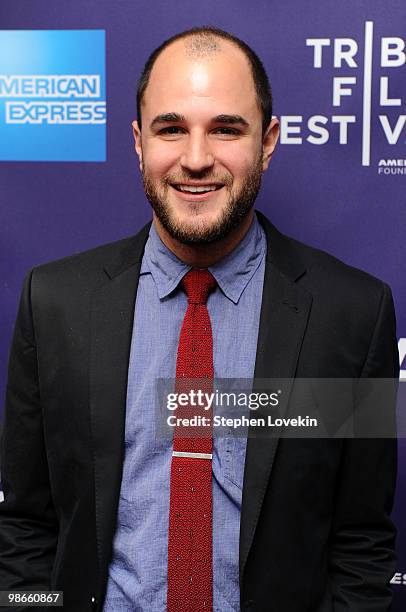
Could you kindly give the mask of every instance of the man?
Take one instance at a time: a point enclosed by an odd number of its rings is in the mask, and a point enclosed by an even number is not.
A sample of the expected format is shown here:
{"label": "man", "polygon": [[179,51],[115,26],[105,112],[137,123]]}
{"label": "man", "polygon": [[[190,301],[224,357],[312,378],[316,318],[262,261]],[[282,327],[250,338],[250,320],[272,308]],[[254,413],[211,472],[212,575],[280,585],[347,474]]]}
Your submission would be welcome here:
{"label": "man", "polygon": [[173,440],[154,437],[154,395],[156,378],[208,377],[231,378],[397,378],[398,368],[393,305],[389,286],[327,255],[281,235],[253,206],[263,172],[268,168],[278,137],[278,120],[273,118],[268,80],[259,59],[243,42],[219,30],[205,28],[188,31],[165,42],[148,60],[138,87],[138,119],[132,126],[146,193],[153,209],[153,222],[134,237],[33,269],[26,277],[11,350],[4,433],[3,464],[4,503],[0,507],[0,588],[63,590],[64,608],[70,612],[89,610],[176,610],[188,612],[241,610],[279,612],[381,611],[390,610],[395,530],[390,518],[396,470],[396,446],[393,440],[230,438],[211,438],[199,447],[182,447],[175,431]]}

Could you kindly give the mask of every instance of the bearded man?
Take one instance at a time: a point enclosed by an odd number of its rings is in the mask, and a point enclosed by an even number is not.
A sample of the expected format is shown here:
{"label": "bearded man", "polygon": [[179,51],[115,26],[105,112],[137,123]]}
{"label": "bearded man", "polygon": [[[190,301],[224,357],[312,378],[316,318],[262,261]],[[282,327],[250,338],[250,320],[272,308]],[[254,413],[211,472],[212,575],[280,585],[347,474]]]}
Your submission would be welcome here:
{"label": "bearded man", "polygon": [[268,169],[279,135],[279,122],[272,114],[272,97],[267,75],[259,58],[244,42],[224,31],[206,27],[185,31],[164,42],[147,61],[138,86],[138,116],[132,127],[146,195],[152,207],[152,221],[133,237],[32,269],[25,280],[11,351],[4,429],[3,478],[5,501],[0,506],[0,583],[2,589],[63,590],[64,610],[201,612],[205,611],[300,612],[382,611],[390,609],[395,530],[390,518],[396,471],[396,442],[391,439],[288,439],[264,436],[184,437],[182,427],[169,438],[155,436],[155,382],[161,378],[184,380],[301,378],[397,378],[398,366],[393,301],[387,284],[281,234],[254,206],[263,173]]}

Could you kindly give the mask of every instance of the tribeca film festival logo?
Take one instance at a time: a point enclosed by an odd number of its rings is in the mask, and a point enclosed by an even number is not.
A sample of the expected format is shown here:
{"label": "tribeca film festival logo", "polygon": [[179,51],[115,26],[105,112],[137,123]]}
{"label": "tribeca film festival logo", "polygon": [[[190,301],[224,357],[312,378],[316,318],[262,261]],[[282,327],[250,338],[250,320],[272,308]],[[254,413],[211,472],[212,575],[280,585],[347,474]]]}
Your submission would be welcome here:
{"label": "tribeca film festival logo", "polygon": [[12,30],[0,32],[0,160],[17,161],[106,161],[105,44],[105,32],[101,30]]}
{"label": "tribeca film festival logo", "polygon": [[390,582],[391,584],[395,585],[399,585],[406,586],[406,573],[402,574],[401,572],[396,572],[392,578]]}
{"label": "tribeca film festival logo", "polygon": [[[357,42],[354,38],[306,38],[306,45],[311,53],[313,69],[333,68],[338,72],[333,76],[331,90],[333,112],[330,116],[318,114],[306,118],[300,115],[281,116],[281,144],[302,144],[304,138],[302,134],[307,127],[308,134],[304,139],[311,144],[324,145],[330,140],[346,146],[351,139],[351,134],[354,124],[361,123],[362,141],[361,161],[363,166],[370,166],[373,143],[371,136],[372,129],[377,124],[385,143],[391,146],[404,144],[406,117],[399,108],[404,103],[398,94],[391,93],[391,78],[399,75],[395,71],[404,69],[406,62],[405,41],[397,36],[387,36],[374,40],[374,21],[366,21],[365,27],[364,41]],[[388,158],[380,158],[376,168],[379,174],[406,174],[406,161],[403,151]],[[359,96],[362,91],[362,109],[358,115],[340,113],[340,109],[351,96]],[[373,45],[379,45],[379,66],[373,66]],[[379,110],[375,113],[372,108],[372,101],[376,86],[378,90],[378,98]],[[364,46],[364,54],[361,54],[362,42]]]}

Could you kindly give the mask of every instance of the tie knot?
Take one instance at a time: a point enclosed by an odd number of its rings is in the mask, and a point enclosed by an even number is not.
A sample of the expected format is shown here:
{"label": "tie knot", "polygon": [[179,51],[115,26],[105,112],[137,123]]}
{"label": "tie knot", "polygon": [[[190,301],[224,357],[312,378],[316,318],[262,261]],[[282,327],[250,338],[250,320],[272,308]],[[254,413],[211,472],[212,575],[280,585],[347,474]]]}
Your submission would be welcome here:
{"label": "tie knot", "polygon": [[192,269],[181,279],[181,284],[188,298],[188,303],[205,304],[210,291],[216,287],[217,283],[212,274],[206,269]]}

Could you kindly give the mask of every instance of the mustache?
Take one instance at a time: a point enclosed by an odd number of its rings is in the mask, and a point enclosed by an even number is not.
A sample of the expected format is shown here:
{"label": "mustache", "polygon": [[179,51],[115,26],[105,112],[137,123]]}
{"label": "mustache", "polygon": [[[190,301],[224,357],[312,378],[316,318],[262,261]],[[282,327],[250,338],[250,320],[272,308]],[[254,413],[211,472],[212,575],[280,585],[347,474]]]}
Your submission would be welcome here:
{"label": "mustache", "polygon": [[223,175],[213,174],[210,172],[202,171],[200,172],[187,173],[175,174],[168,174],[163,176],[162,181],[166,186],[177,183],[183,183],[194,180],[198,181],[200,180],[204,180],[208,183],[223,183],[227,187],[231,187],[233,183],[233,178],[229,175]]}

